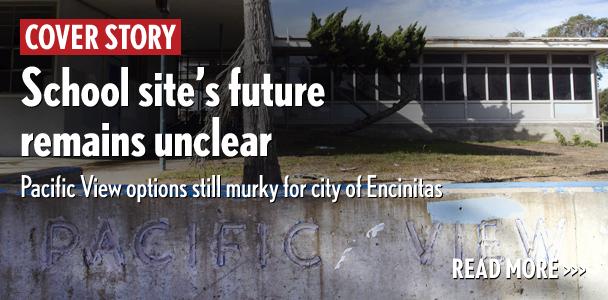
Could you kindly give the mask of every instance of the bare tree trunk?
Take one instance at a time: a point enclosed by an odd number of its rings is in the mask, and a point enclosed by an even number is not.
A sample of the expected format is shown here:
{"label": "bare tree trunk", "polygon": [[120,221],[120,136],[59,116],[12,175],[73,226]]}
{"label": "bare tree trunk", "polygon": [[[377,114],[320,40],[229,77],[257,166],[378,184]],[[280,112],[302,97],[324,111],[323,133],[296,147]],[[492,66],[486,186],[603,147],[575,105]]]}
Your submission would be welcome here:
{"label": "bare tree trunk", "polygon": [[[262,83],[263,73],[272,73],[272,41],[271,18],[268,0],[244,0],[244,22],[243,67],[243,83]],[[263,175],[265,183],[281,183],[281,174],[276,149],[276,145],[273,140],[268,146],[268,152],[266,157],[246,157],[244,161],[243,178],[243,184],[259,182],[259,175]],[[258,135],[272,132],[271,116],[267,107],[263,103],[258,107],[242,107],[244,133],[252,133]]]}

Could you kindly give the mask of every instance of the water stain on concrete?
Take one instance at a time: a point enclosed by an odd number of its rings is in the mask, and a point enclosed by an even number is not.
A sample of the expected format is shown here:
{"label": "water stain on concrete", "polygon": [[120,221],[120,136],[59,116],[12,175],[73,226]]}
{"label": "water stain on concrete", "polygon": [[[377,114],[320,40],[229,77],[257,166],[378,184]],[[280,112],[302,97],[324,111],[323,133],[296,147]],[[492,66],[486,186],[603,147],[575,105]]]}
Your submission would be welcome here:
{"label": "water stain on concrete", "polygon": [[479,224],[482,220],[499,219],[506,219],[520,217],[523,213],[523,208],[519,202],[508,198],[496,196],[491,197],[473,198],[460,200],[456,200],[432,202],[427,202],[427,209],[433,222],[440,222],[446,224]]}

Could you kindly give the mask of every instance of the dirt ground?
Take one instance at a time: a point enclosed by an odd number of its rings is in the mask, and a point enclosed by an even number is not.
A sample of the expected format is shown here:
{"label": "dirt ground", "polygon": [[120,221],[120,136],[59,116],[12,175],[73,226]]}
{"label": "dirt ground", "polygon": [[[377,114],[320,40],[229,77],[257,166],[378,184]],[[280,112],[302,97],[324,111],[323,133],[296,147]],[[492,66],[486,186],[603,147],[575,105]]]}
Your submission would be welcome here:
{"label": "dirt ground", "polygon": [[[595,147],[567,146],[552,143],[521,141],[507,141],[483,143],[469,142],[414,142],[410,141],[353,137],[333,137],[314,135],[296,137],[279,137],[278,142],[281,169],[284,175],[290,175],[294,181],[305,182],[315,181],[327,176],[334,182],[347,182],[354,181],[358,175],[377,174],[380,181],[394,181],[398,178],[408,179],[421,178],[427,180],[447,182],[490,182],[513,181],[559,181],[608,180],[608,144],[600,144]],[[202,168],[188,167],[164,173],[162,177],[164,181],[179,182],[194,182],[200,178],[214,174],[221,174],[224,182],[239,182],[242,173],[242,159],[208,160]]]}

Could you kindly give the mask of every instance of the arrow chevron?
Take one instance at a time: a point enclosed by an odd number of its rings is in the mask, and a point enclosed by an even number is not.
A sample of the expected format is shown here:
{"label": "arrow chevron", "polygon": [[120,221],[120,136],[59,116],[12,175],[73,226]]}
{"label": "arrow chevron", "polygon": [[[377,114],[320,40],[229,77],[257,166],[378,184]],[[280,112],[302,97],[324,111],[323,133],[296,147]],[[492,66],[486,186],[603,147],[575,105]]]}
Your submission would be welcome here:
{"label": "arrow chevron", "polygon": [[581,267],[563,267],[564,269],[563,275],[564,277],[568,275],[572,276],[573,277],[578,274],[578,276],[582,276],[586,273],[586,269]]}
{"label": "arrow chevron", "polygon": [[578,269],[576,267],[572,267],[572,269],[571,276],[573,277],[578,273]]}
{"label": "arrow chevron", "polygon": [[581,276],[586,273],[586,269],[581,267],[579,267],[579,268],[581,272],[580,271],[579,276]]}

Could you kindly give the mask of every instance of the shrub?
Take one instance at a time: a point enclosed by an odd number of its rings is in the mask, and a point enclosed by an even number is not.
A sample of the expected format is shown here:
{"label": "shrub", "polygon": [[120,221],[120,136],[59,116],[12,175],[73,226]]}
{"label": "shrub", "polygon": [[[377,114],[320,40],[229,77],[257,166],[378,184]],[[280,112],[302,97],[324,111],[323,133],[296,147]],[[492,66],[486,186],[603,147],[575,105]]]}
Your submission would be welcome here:
{"label": "shrub", "polygon": [[586,147],[596,147],[599,145],[596,143],[592,142],[588,140],[586,140],[582,142],[581,146]]}
{"label": "shrub", "polygon": [[565,146],[573,146],[592,147],[596,147],[599,145],[596,143],[592,142],[589,140],[582,140],[582,136],[578,134],[574,134],[572,138],[572,142],[569,142],[566,138],[559,130],[555,129],[554,128],[554,133],[560,145]]}
{"label": "shrub", "polygon": [[559,130],[555,129],[554,128],[554,133],[560,145],[564,146],[568,146],[569,144],[566,138],[565,137]]}

